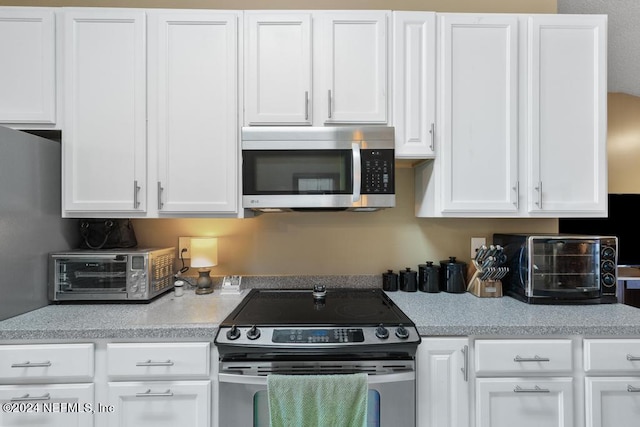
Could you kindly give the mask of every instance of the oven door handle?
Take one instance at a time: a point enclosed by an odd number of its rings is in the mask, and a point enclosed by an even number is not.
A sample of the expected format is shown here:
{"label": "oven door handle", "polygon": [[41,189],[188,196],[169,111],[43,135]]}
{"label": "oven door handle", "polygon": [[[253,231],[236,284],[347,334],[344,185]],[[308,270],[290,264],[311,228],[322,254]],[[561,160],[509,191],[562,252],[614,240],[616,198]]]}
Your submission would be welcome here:
{"label": "oven door handle", "polygon": [[[220,373],[218,375],[218,379],[220,383],[230,383],[254,385],[267,385],[267,376],[230,374]],[[368,375],[368,384],[379,384],[415,380],[415,371],[410,372],[405,372],[389,374],[373,375]]]}

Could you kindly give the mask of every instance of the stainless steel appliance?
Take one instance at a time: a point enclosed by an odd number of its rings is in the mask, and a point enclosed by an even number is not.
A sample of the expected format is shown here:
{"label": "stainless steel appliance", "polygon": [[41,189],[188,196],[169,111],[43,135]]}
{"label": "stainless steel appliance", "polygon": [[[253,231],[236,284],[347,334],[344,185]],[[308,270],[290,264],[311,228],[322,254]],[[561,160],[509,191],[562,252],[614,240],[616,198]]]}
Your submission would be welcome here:
{"label": "stainless steel appliance", "polygon": [[265,212],[301,210],[338,210],[371,211],[395,206],[394,128],[381,126],[342,126],[338,127],[246,127],[242,129],[242,150],[243,208]]}
{"label": "stainless steel appliance", "polygon": [[511,270],[502,281],[505,293],[528,303],[537,304],[585,304],[616,303],[617,271],[617,255],[618,241],[616,236],[609,236],[560,234],[545,235],[527,234],[493,234],[493,244],[502,246],[507,259],[506,264]]}
{"label": "stainless steel appliance", "polygon": [[2,276],[0,283],[0,321],[5,319],[46,306],[49,302],[47,297],[48,259],[49,252],[69,249],[77,243],[77,220],[61,219],[61,145],[59,141],[59,132],[49,131],[54,141],[0,126],[0,269]]}
{"label": "stainless steel appliance", "polygon": [[173,288],[175,248],[164,248],[162,249],[143,249],[83,250],[74,250],[50,254],[49,299],[54,302],[73,301],[118,301],[147,302]]}
{"label": "stainless steel appliance", "polygon": [[282,290],[252,289],[239,305],[222,323],[214,340],[220,354],[219,369],[219,424],[226,426],[269,426],[269,411],[267,393],[267,376],[274,373],[295,375],[314,374],[368,373],[368,426],[415,426],[415,355],[420,338],[414,324],[381,289],[360,289],[315,287],[314,289]]}

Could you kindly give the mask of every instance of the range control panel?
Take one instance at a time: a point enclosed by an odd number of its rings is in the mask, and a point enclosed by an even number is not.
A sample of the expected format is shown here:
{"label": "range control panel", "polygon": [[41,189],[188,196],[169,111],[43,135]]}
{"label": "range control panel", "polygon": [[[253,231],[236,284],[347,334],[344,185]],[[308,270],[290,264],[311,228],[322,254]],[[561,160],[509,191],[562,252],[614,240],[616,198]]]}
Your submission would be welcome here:
{"label": "range control panel", "polygon": [[361,149],[361,155],[362,173],[361,194],[392,194],[395,192],[394,175],[394,150],[386,149]]}
{"label": "range control panel", "polygon": [[338,343],[361,342],[365,341],[362,329],[348,328],[350,329],[274,329],[272,337],[272,342],[281,343]]}

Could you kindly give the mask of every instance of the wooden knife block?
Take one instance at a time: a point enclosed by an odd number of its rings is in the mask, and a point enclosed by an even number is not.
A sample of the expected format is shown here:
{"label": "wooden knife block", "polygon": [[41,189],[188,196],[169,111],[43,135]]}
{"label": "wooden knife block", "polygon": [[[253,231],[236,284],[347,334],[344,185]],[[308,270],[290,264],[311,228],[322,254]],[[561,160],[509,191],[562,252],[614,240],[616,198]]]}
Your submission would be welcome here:
{"label": "wooden knife block", "polygon": [[478,268],[474,259],[469,265],[467,273],[467,277],[471,277],[471,278],[468,284],[467,291],[479,297],[501,297],[503,296],[501,280],[480,280],[483,271]]}

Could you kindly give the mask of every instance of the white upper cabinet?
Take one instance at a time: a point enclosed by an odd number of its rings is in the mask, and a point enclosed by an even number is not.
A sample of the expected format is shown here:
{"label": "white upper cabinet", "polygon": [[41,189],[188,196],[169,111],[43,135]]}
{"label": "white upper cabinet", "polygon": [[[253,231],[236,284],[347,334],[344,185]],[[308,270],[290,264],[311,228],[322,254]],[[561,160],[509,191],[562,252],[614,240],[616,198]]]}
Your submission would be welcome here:
{"label": "white upper cabinet", "polygon": [[518,177],[518,17],[514,15],[450,15],[444,14],[439,17],[440,32],[439,59],[439,93],[438,126],[442,173],[442,212],[517,212],[518,208],[516,188]]}
{"label": "white upper cabinet", "polygon": [[395,154],[397,158],[432,158],[435,153],[435,139],[436,77],[436,14],[432,12],[403,12],[393,11],[393,53],[392,90],[393,96],[392,107],[396,141]]}
{"label": "white upper cabinet", "polygon": [[316,125],[347,123],[387,123],[388,119],[388,29],[389,12],[383,11],[246,11],[245,16],[245,125]]}
{"label": "white upper cabinet", "polygon": [[606,129],[607,125],[607,83],[606,79],[607,63],[606,51],[607,35],[607,17],[602,15],[535,15],[529,18],[529,89],[528,100],[530,153],[528,157],[529,184],[528,211],[534,215],[543,213],[561,216],[586,214],[590,213],[596,216],[606,216],[607,208]]}
{"label": "white upper cabinet", "polygon": [[64,92],[65,117],[63,143],[63,189],[64,209],[72,215],[85,211],[138,213],[146,211],[146,81],[145,12],[137,9],[72,8],[63,10],[64,28],[64,63],[65,67]]}
{"label": "white upper cabinet", "polygon": [[312,21],[310,13],[269,13],[250,11],[245,13],[245,36],[246,50],[245,71],[246,87],[245,96],[246,100],[245,111],[246,125],[281,124],[311,125],[310,98],[312,94],[312,52],[311,37]]}
{"label": "white upper cabinet", "polygon": [[0,68],[0,124],[20,128],[53,128],[56,124],[56,47],[55,8],[3,7],[0,11],[0,56],[2,64]]}
{"label": "white upper cabinet", "polygon": [[237,212],[238,200],[238,95],[238,14],[212,11],[149,11],[148,15],[149,25],[148,50],[149,115],[150,177],[154,174],[153,166],[157,165],[157,176],[154,193],[158,215],[180,213],[206,214],[215,212],[230,213]]}

